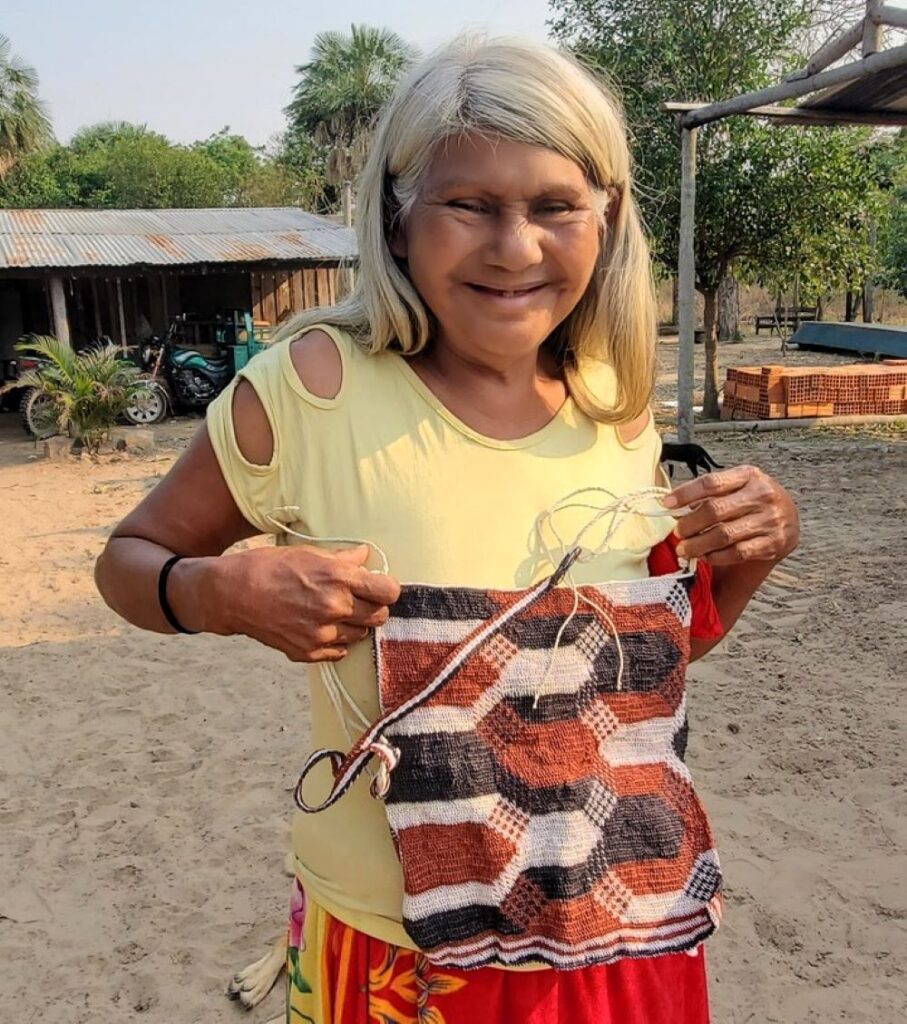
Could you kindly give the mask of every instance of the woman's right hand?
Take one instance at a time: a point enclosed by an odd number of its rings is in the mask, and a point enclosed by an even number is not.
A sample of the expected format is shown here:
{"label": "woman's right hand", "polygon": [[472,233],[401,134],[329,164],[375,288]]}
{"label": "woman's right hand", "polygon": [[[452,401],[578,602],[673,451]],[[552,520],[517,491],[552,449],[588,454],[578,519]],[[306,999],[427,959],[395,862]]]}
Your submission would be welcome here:
{"label": "woman's right hand", "polygon": [[349,646],[364,639],[371,629],[387,621],[390,606],[399,598],[400,585],[394,578],[364,568],[370,552],[367,545],[332,551],[303,545],[256,548],[232,555],[204,560],[212,577],[198,589],[205,590],[208,630],[223,635],[244,634],[282,652],[293,662],[338,661],[345,657]]}

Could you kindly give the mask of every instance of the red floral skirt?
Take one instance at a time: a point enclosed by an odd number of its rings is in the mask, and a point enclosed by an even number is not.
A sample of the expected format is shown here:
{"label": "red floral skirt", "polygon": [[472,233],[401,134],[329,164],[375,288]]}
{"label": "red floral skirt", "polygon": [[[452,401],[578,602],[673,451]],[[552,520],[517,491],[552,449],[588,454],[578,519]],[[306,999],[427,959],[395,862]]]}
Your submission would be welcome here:
{"label": "red floral skirt", "polygon": [[288,953],[288,1024],[540,1024],[709,1024],[706,975],[703,950],[639,959],[622,959],[610,964],[573,971],[505,971],[490,966],[471,971],[437,967],[420,954],[367,936],[336,920],[307,898],[297,880],[292,893]]}

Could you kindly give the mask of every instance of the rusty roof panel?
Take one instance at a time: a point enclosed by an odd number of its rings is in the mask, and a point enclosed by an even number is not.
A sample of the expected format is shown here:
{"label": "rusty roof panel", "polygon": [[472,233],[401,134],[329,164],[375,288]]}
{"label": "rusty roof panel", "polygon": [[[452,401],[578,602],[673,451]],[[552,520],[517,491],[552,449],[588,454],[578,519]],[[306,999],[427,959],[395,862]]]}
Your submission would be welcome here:
{"label": "rusty roof panel", "polygon": [[94,266],[171,266],[212,263],[284,261],[335,262],[356,258],[355,233],[331,218],[291,208],[244,208],[240,209],[162,210],[0,210],[0,268],[70,268]]}

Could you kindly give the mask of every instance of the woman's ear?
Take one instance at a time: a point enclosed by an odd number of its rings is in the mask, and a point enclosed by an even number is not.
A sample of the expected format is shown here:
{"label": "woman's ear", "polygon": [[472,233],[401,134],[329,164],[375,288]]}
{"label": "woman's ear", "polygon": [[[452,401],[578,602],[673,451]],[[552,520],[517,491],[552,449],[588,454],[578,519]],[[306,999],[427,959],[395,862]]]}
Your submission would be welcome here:
{"label": "woman's ear", "polygon": [[405,231],[398,227],[389,240],[388,245],[390,251],[393,256],[400,259],[406,259],[408,255],[408,246]]}

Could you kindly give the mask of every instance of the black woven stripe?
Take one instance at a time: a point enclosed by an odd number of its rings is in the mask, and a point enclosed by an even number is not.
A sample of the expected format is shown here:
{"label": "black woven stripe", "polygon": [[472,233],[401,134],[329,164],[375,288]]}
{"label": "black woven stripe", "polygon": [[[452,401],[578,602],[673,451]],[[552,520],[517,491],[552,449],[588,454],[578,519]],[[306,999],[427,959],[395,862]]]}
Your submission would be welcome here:
{"label": "black woven stripe", "polygon": [[[619,634],[624,661],[624,669],[621,689],[625,692],[651,692],[657,690],[681,662],[681,653],[667,633],[629,632]],[[608,643],[602,647],[594,659],[592,668],[596,693],[610,693],[616,690],[619,662],[618,652],[614,643]]]}
{"label": "black woven stripe", "polygon": [[582,809],[589,800],[592,792],[593,780],[586,778],[573,783],[564,782],[548,787],[532,787],[517,776],[513,775],[500,765],[496,765],[495,784],[501,795],[520,808],[530,814],[539,814]]}
{"label": "black woven stripe", "polygon": [[[517,617],[502,628],[501,634],[522,650],[553,649],[559,631],[564,624],[566,613],[560,616],[523,618]],[[561,638],[560,646],[565,647],[574,643],[578,637],[594,619],[592,615],[577,613],[567,625]]]}
{"label": "black woven stripe", "polygon": [[561,900],[577,898],[591,891],[604,875],[609,865],[630,861],[661,859],[672,859],[678,855],[683,834],[683,825],[679,818],[656,796],[622,798],[604,827],[600,840],[583,863],[569,867],[555,866],[528,868],[522,875],[540,888],[548,899]]}
{"label": "black woven stripe", "polygon": [[430,949],[434,946],[469,940],[490,930],[501,935],[520,935],[522,930],[496,907],[479,905],[472,905],[428,916],[415,921],[404,916],[403,923],[406,932],[421,949]]}
{"label": "black woven stripe", "polygon": [[509,708],[523,720],[528,723],[545,724],[560,721],[574,721],[579,711],[594,698],[594,692],[590,692],[584,700],[582,695],[586,693],[587,688],[592,689],[591,683],[586,685],[577,693],[557,693],[541,697],[536,705],[533,696],[505,698],[502,703]]}
{"label": "black woven stripe", "polygon": [[395,736],[389,731],[393,743],[401,752],[400,763],[391,775],[391,787],[385,802],[425,802],[460,799],[488,794],[496,791],[494,755],[474,733],[436,733],[411,736]]}
{"label": "black woven stripe", "polygon": [[398,618],[429,618],[436,621],[451,620],[485,620],[492,616],[499,608],[488,598],[488,592],[464,588],[442,588],[414,585],[405,585],[402,589],[400,598],[391,608],[391,616]]}
{"label": "black woven stripe", "polygon": [[685,718],[682,727],[675,732],[672,740],[672,744],[676,755],[682,762],[685,758],[689,732],[689,726],[688,719]]}

